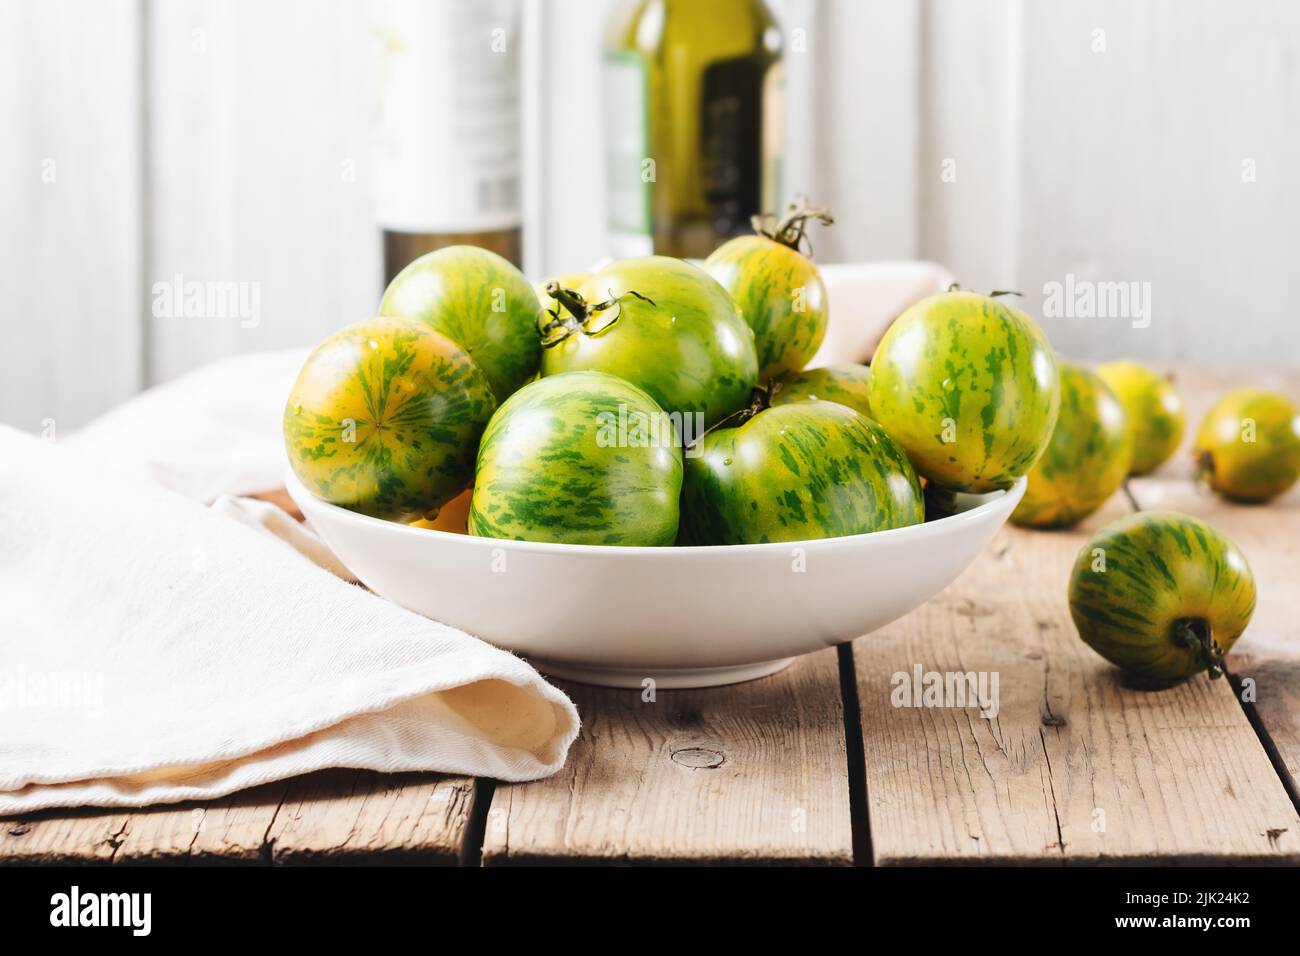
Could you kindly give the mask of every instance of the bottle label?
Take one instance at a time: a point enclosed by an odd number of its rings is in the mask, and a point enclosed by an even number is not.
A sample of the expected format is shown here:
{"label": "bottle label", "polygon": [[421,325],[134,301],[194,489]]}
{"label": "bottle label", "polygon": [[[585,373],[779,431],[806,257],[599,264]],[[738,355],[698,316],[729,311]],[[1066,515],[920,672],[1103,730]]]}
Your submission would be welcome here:
{"label": "bottle label", "polygon": [[653,252],[651,192],[655,173],[650,149],[649,94],[646,65],[641,55],[633,51],[613,51],[605,53],[603,69],[607,191],[611,254],[617,257],[647,255]]}
{"label": "bottle label", "polygon": [[702,77],[699,121],[701,134],[699,159],[706,199],[715,233],[723,238],[748,232],[750,216],[762,211],[764,159],[762,150],[766,66],[749,56],[716,62],[706,67]]}
{"label": "bottle label", "polygon": [[785,73],[784,64],[778,61],[769,67],[763,86],[762,149],[763,159],[762,196],[760,212],[770,212],[779,214],[785,206],[783,148],[785,140]]}
{"label": "bottle label", "polygon": [[373,157],[375,214],[380,226],[398,232],[427,233],[484,232],[517,227],[521,222],[520,157],[519,9],[517,0],[396,0],[377,9],[376,31],[380,44],[379,121]]}

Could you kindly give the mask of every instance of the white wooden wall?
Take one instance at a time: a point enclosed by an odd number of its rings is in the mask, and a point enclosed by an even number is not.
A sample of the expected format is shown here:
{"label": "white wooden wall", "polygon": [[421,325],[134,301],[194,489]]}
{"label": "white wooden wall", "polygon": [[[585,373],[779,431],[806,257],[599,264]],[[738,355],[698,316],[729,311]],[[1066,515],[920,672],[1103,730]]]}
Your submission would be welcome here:
{"label": "white wooden wall", "polygon": [[253,327],[247,320],[155,318],[146,309],[149,380],[161,382],[216,355],[308,344],[347,322],[365,317],[376,306],[380,271],[377,235],[371,223],[369,200],[369,25],[364,4],[314,0],[157,0],[148,4],[148,147],[147,274],[151,283],[179,274],[191,279],[258,283],[261,320]]}
{"label": "white wooden wall", "polygon": [[35,431],[82,421],[137,390],[143,380],[141,305],[143,205],[141,118],[142,21],[140,0],[38,4],[14,0],[0,0],[0,233],[0,338],[5,352],[0,363],[0,421]]}
{"label": "white wooden wall", "polygon": [[[971,288],[1021,288],[1030,313],[1039,315],[1044,283],[1076,279],[1150,282],[1152,320],[1146,329],[1117,319],[1043,318],[1044,326],[1059,352],[1086,359],[1131,355],[1159,362],[1195,362],[1225,367],[1300,367],[1292,304],[1300,286],[1300,3],[1275,0],[1104,0],[986,4],[947,0],[929,0],[924,5],[921,254],[947,263]],[[957,160],[957,183],[939,180],[943,157]]]}
{"label": "white wooden wall", "polygon": [[[1300,277],[1300,4],[1277,0],[777,0],[787,39],[801,29],[802,45],[789,49],[789,180],[835,208],[839,223],[816,241],[823,261],[925,257],[944,262],[969,288],[1020,288],[1031,313],[1040,311],[1044,283],[1066,279],[1150,282],[1152,323],[1143,330],[1122,319],[1045,318],[1044,323],[1059,350],[1086,360],[1128,354],[1153,360],[1300,367],[1290,312]],[[0,372],[0,421],[37,431],[48,418],[70,429],[139,389],[222,355],[305,344],[372,310],[380,289],[379,246],[369,207],[372,46],[366,0],[0,0],[0,337],[10,349]],[[609,0],[526,0],[526,263],[533,274],[591,261],[604,253],[600,149],[574,149],[597,113],[599,39]],[[156,318],[150,288],[179,274],[191,280],[257,283],[261,321]]]}

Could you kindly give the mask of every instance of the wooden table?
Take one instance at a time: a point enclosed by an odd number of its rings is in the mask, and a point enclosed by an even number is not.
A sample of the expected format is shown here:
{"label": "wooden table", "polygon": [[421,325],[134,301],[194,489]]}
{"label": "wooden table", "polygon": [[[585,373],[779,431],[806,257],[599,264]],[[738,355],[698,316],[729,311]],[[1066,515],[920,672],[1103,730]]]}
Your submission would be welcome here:
{"label": "wooden table", "polygon": [[[1004,529],[982,557],[938,598],[882,631],[804,658],[769,679],[706,691],[660,691],[652,702],[636,691],[567,685],[585,723],[563,771],[548,780],[514,785],[459,778],[332,771],[262,787],[213,802],[140,811],[62,811],[0,821],[0,857],[17,862],[237,862],[255,864],[386,862],[500,866],[553,862],[858,864],[1199,862],[1296,864],[1300,852],[1300,489],[1265,507],[1231,505],[1194,488],[1184,455],[1153,477],[1135,481],[1082,527],[1066,533]],[[1064,601],[1068,568],[1087,533],[1133,508],[1158,507],[1198,514],[1238,541],[1254,568],[1261,597],[1250,630],[1230,658],[1230,680],[1197,679],[1159,693],[1133,689],[1077,638]],[[1001,711],[988,721],[974,709],[900,708],[891,705],[892,677],[919,664],[926,671],[998,672]],[[1300,377],[1181,374],[1194,425],[1215,394],[1246,380],[1300,396]]]}

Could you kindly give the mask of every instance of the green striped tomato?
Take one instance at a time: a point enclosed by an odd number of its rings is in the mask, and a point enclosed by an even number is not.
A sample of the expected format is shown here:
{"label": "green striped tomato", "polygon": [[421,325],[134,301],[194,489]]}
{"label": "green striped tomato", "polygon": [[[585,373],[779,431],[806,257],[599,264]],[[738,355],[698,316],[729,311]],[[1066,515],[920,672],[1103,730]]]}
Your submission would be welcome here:
{"label": "green striped tomato", "polygon": [[828,318],[827,296],[824,284],[815,265],[798,250],[764,235],[735,237],[709,255],[703,267],[731,294],[754,333],[759,363],[759,382],[766,385],[772,379],[803,368],[817,352],[825,335]]}
{"label": "green striped tomato", "polygon": [[469,534],[487,537],[578,544],[642,546],[672,545],[677,535],[682,471],[681,451],[675,433],[658,405],[642,390],[621,379],[600,372],[582,371],[545,377],[524,387],[508,399],[491,419],[482,438],[468,522]]}
{"label": "green striped tomato", "polygon": [[870,416],[868,387],[870,372],[869,366],[853,364],[843,364],[790,373],[777,380],[780,385],[770,400],[773,405],[789,404],[797,401],[816,400],[837,402]]}
{"label": "green striped tomato", "polygon": [[440,507],[470,485],[478,440],[496,405],[488,380],[466,352],[448,338],[416,321],[382,317],[353,324],[328,337],[308,358],[293,387],[284,412],[283,431],[291,467],[306,487],[321,499],[364,513],[392,519],[435,515]]}
{"label": "green striped tomato", "polygon": [[1070,527],[1100,507],[1122,484],[1130,468],[1131,448],[1124,409],[1106,384],[1094,373],[1073,363],[1060,361],[1060,412],[1046,450],[1029,472],[1026,493],[1009,519],[1017,525],[1048,528]]}
{"label": "green striped tomato", "polygon": [[905,449],[919,473],[940,486],[956,491],[985,492],[1006,488],[1030,469],[1048,444],[1058,414],[1059,386],[1055,358],[1044,334],[1023,312],[998,299],[964,291],[952,291],[927,298],[906,309],[886,332],[874,356],[868,394],[873,415]]}
{"label": "green striped tomato", "polygon": [[1244,556],[1226,536],[1195,518],[1180,513],[1156,511],[1133,514],[1102,529],[1085,544],[1074,563],[1069,590],[1070,611],[1082,639],[1107,660],[1139,678],[1160,683],[1182,680],[1208,669],[1218,677],[1220,658],[1234,645],[1250,621],[1257,600],[1254,578]]}
{"label": "green striped tomato", "polygon": [[524,275],[504,258],[483,248],[462,245],[447,247],[424,255],[407,265],[390,283],[380,303],[380,314],[421,320],[465,349],[488,377],[498,401],[503,401],[537,372],[541,351],[534,331],[540,309],[539,300]]}
{"label": "green striped tomato", "polygon": [[1178,448],[1184,432],[1185,418],[1182,400],[1169,378],[1135,362],[1121,361],[1100,365],[1096,372],[1113,391],[1125,409],[1133,452],[1131,473],[1135,475],[1147,474],[1163,464]]}
{"label": "green striped tomato", "polygon": [[702,413],[706,427],[744,406],[757,380],[758,368],[753,335],[728,293],[710,275],[682,260],[659,256],[614,261],[574,290],[579,297],[543,330],[542,375],[547,376],[578,370],[595,370],[618,376],[645,390],[666,412],[687,414]]}
{"label": "green striped tomato", "polygon": [[908,526],[925,520],[919,482],[904,452],[877,423],[858,412],[834,402],[806,401],[760,409],[738,425],[720,427],[703,436],[701,448],[688,451],[682,501],[682,544],[696,545],[761,543],[835,537]]}
{"label": "green striped tomato", "polygon": [[1284,396],[1263,390],[1244,388],[1226,394],[1208,412],[1197,434],[1195,446],[1201,477],[1216,491],[1230,499],[1251,502],[1265,501],[1287,491],[1300,478],[1300,410]]}

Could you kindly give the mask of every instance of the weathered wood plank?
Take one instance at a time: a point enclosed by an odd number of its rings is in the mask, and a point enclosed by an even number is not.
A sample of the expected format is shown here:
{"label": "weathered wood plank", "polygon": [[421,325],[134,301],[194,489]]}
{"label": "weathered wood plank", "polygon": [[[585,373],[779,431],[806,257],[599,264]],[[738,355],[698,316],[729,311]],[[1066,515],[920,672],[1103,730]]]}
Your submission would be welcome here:
{"label": "weathered wood plank", "polygon": [[265,863],[266,836],[288,785],[277,783],[237,793],[215,801],[148,808],[138,811],[104,810],[46,811],[0,822],[0,860],[33,864],[132,863]]}
{"label": "weathered wood plank", "polygon": [[847,864],[853,860],[843,716],[836,651],[828,650],[800,659],[784,671],[765,679],[718,689],[659,692],[646,701],[641,690],[615,690],[565,684],[583,717],[583,729],[563,771],[548,780],[497,787],[487,818],[483,862],[490,865],[548,862],[685,863],[725,862]]}
{"label": "weathered wood plank", "polygon": [[326,863],[411,863],[455,865],[459,860],[471,814],[475,782],[468,778],[410,774],[384,775],[368,771],[339,771],[295,778],[267,836],[272,862],[277,864]]}
{"label": "weathered wood plank", "polygon": [[210,802],[153,807],[137,811],[103,810],[51,811],[0,821],[0,861],[36,864],[108,863],[233,863],[256,864],[411,862],[451,865],[458,863],[472,809],[473,779],[412,774],[384,775],[367,771],[330,770],[259,787]]}
{"label": "weathered wood plank", "polygon": [[[1103,511],[1075,532],[1035,532],[1004,528],[987,553],[941,596],[894,625],[855,643],[873,852],[877,863],[1016,862],[1094,863],[1136,861],[1272,861],[1300,859],[1300,820],[1229,685],[1203,677],[1159,693],[1128,688],[1115,670],[1078,640],[1065,603],[1069,567],[1087,532],[1127,510],[1122,496],[1116,496]],[[996,719],[984,720],[974,708],[900,708],[892,705],[893,674],[911,672],[916,664],[925,671],[997,673],[1000,692]]]}
{"label": "weathered wood plank", "polygon": [[70,811],[45,812],[0,820],[0,863],[27,865],[107,864],[112,862],[117,850],[121,834],[125,832],[132,814],[110,810]]}
{"label": "weathered wood plank", "polygon": [[265,864],[267,860],[267,833],[289,786],[283,781],[231,794],[215,801],[149,808],[127,817],[125,830],[119,837],[119,847],[113,859],[114,864],[134,863],[139,864],[191,862],[209,864]]}

